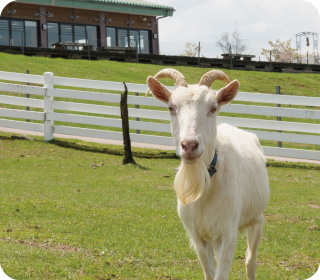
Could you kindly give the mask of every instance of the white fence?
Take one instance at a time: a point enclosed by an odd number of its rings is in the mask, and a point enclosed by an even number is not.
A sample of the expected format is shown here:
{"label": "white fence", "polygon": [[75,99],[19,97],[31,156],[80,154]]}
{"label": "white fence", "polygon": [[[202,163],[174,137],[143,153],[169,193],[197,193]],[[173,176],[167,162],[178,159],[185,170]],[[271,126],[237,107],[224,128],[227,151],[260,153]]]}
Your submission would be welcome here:
{"label": "white fence", "polygon": [[[57,77],[50,73],[45,72],[43,76],[5,72],[0,72],[0,100],[0,127],[4,127],[39,132],[44,132],[44,140],[51,140],[55,134],[61,134],[117,140],[122,140],[120,112],[120,94],[106,93],[83,90],[65,89],[68,87],[109,91],[124,91],[124,83]],[[279,141],[291,143],[313,145],[311,149],[282,148],[271,146],[262,146],[266,155],[320,160],[320,149],[313,150],[320,145],[320,98],[239,92],[235,101],[241,101],[255,103],[254,105],[236,104],[229,106],[224,106],[221,112],[226,113],[236,113],[237,117],[219,116],[218,123],[224,122],[253,132],[262,140]],[[170,134],[169,113],[160,109],[166,106],[154,98],[128,95],[128,104],[139,105],[145,108],[129,108],[129,117],[149,120],[147,121],[130,120],[130,129],[139,130],[149,134],[130,133],[131,141],[136,142],[175,146]],[[126,83],[129,93],[146,93],[146,85]],[[70,126],[69,123],[115,128],[120,131],[91,128],[85,128]],[[299,106],[304,106],[299,108],[276,107],[276,104]],[[287,121],[277,121],[274,117],[291,118]],[[16,106],[25,106],[33,109],[29,111],[24,110]],[[250,117],[239,117],[239,114],[254,115]],[[26,98],[23,94],[35,96],[35,98]],[[97,104],[79,103],[85,100]],[[63,122],[68,124],[58,125],[54,122]],[[25,85],[20,82],[34,84],[38,85]],[[296,121],[305,118],[304,122]],[[256,106],[260,102],[264,106]],[[262,116],[263,120],[255,117]],[[73,100],[82,100],[78,103]],[[37,122],[30,122],[26,120],[32,120]],[[153,134],[165,134],[163,136]]]}

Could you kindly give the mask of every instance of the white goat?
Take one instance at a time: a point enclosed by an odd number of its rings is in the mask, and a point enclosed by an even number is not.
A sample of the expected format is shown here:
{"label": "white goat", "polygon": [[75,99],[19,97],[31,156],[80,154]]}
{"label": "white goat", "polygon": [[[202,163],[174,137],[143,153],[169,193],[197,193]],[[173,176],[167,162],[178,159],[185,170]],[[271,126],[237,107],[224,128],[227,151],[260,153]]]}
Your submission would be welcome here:
{"label": "white goat", "polygon": [[[178,197],[178,213],[186,229],[190,236],[203,268],[206,280],[227,280],[237,243],[238,230],[245,229],[247,234],[248,248],[246,254],[246,268],[248,279],[255,279],[258,246],[262,235],[264,217],[263,212],[269,202],[269,185],[264,156],[258,140],[255,135],[225,124],[217,125],[217,115],[222,105],[229,103],[235,98],[240,85],[237,79],[231,82],[224,72],[217,70],[212,70],[203,75],[198,85],[188,85],[184,77],[179,71],[172,69],[164,69],[154,76],[148,76],[147,83],[154,96],[161,101],[167,103],[171,116],[171,124],[174,140],[182,160],[174,182],[174,186]],[[174,79],[177,85],[176,89],[172,92],[157,80],[166,77]],[[229,84],[216,92],[210,88],[212,82],[217,79],[225,81]],[[215,269],[215,253],[217,263]]]}

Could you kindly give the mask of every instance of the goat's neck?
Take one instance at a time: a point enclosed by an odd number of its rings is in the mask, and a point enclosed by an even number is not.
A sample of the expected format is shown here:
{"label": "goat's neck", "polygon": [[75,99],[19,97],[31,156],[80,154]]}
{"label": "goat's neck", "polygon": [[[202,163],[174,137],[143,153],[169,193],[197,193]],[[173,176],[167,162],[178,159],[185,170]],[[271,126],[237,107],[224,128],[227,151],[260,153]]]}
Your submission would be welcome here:
{"label": "goat's neck", "polygon": [[211,145],[208,145],[208,146],[204,152],[203,156],[202,154],[203,159],[202,159],[204,163],[207,167],[209,167],[214,157],[215,153],[215,152],[218,148],[217,140],[215,139]]}

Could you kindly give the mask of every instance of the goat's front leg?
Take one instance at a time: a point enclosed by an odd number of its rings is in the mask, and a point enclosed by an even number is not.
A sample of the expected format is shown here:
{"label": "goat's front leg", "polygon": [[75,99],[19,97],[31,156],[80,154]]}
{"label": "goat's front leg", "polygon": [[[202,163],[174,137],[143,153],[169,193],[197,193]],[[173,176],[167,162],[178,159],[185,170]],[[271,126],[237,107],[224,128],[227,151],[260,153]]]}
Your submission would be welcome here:
{"label": "goat's front leg", "polygon": [[208,242],[201,239],[197,241],[193,240],[194,246],[201,263],[204,272],[205,278],[205,280],[214,280],[215,272],[214,251],[213,244],[212,242]]}
{"label": "goat's front leg", "polygon": [[216,275],[214,279],[215,280],[227,280],[228,278],[229,271],[231,267],[233,260],[237,242],[238,233],[236,230],[236,232],[223,235],[222,234],[220,246],[217,251],[217,268]]}

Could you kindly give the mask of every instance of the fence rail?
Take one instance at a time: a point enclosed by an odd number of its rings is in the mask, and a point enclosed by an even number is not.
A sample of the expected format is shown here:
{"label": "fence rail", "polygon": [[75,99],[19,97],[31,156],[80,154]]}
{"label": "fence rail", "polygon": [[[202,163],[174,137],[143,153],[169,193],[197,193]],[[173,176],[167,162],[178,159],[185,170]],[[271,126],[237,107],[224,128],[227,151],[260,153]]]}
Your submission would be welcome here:
{"label": "fence rail", "polygon": [[[44,75],[34,75],[5,72],[0,71],[0,123],[0,127],[20,129],[39,132],[44,132],[44,140],[52,140],[55,134],[63,134],[117,140],[122,140],[120,113],[120,92],[124,91],[124,83],[59,77],[55,77],[52,73],[44,73]],[[235,126],[243,128],[256,134],[260,140],[273,141],[310,145],[303,149],[295,148],[284,148],[269,146],[264,142],[263,151],[268,155],[320,160],[320,98],[314,97],[293,96],[240,92],[234,100],[251,104],[236,104],[222,107],[222,116],[218,116],[218,123],[225,122]],[[131,131],[135,130],[143,133],[130,133],[131,141],[136,142],[174,146],[173,139],[170,135],[170,116],[167,111],[163,111],[164,104],[152,97],[134,96],[140,93],[146,93],[147,85],[126,83],[128,91],[136,94],[128,96],[128,103],[139,108],[129,108],[130,126]],[[277,121],[277,117],[288,118],[284,121]],[[99,92],[99,90],[108,91],[116,91],[119,93]],[[277,104],[285,105],[290,107],[277,107]],[[238,115],[237,117],[230,117],[230,113]],[[25,111],[24,107],[30,107],[29,111]],[[34,85],[26,85],[21,83],[31,83]],[[32,98],[26,98],[29,94]],[[299,108],[290,108],[294,106]]]}

